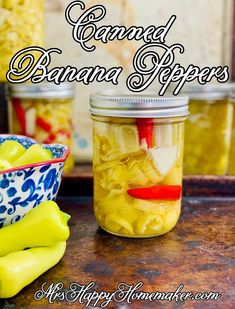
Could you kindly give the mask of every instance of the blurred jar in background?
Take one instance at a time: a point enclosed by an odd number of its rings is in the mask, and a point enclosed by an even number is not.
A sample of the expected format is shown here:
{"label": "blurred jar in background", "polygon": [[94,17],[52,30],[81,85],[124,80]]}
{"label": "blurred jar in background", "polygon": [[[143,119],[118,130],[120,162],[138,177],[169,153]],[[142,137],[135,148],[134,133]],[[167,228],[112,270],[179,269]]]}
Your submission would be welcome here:
{"label": "blurred jar in background", "polygon": [[[34,138],[38,142],[46,144],[57,143],[64,144],[72,148],[73,141],[72,132],[72,123],[73,107],[74,89],[73,85],[66,83],[58,85],[46,83],[40,84],[30,84],[12,85],[10,89],[9,112],[9,121],[10,133],[24,135]],[[70,155],[66,162],[64,170],[65,173],[70,172],[74,166],[74,159],[72,155]]]}
{"label": "blurred jar in background", "polygon": [[[233,114],[232,137],[231,135],[231,147],[229,163],[229,175],[235,175],[235,111]],[[235,101],[235,86],[233,83],[233,90],[232,88],[229,97],[230,102],[234,105]]]}
{"label": "blurred jar in background", "polygon": [[9,68],[9,63],[14,54],[24,48],[31,46],[42,46],[44,43],[44,4],[45,0],[0,0],[0,49],[1,53],[0,60],[0,81],[6,81],[6,73]]}
{"label": "blurred jar in background", "polygon": [[228,99],[229,85],[221,85],[215,86],[217,85],[189,86],[184,92],[189,96],[190,100],[189,106],[190,114],[186,122],[185,139],[184,164],[184,175],[225,175],[228,171],[230,146],[231,144],[231,138],[233,111],[233,106]]}
{"label": "blurred jar in background", "polygon": [[6,93],[7,88],[5,83],[0,83],[0,134],[7,133],[8,133],[8,129],[7,108],[7,104]]}

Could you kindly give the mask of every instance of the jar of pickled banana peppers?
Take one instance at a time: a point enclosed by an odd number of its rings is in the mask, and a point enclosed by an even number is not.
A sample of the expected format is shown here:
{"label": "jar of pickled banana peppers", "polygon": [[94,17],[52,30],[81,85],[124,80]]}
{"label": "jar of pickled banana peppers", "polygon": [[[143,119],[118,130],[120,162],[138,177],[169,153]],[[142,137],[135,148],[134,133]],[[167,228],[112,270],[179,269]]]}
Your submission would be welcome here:
{"label": "jar of pickled banana peppers", "polygon": [[[73,101],[75,93],[73,85],[68,83],[57,85],[53,83],[44,83],[40,84],[22,84],[12,85],[10,88],[9,111],[9,122],[10,132],[13,134],[25,135],[34,139],[40,143],[47,144],[59,143],[64,144],[72,148],[73,142],[72,127],[73,105]],[[65,164],[64,171],[66,173],[70,172],[74,166],[74,159],[71,153]]]}
{"label": "jar of pickled banana peppers", "polygon": [[0,81],[6,81],[6,73],[8,70],[10,61],[14,54],[18,52],[22,49],[31,46],[44,46],[44,4],[45,0],[0,0],[0,49],[1,53],[0,60]]}
{"label": "jar of pickled banana peppers", "polygon": [[190,97],[189,106],[190,114],[186,122],[184,156],[184,174],[189,175],[225,175],[228,171],[230,147],[231,145],[231,132],[232,128],[233,108],[232,104],[228,100],[229,87],[232,87],[228,84],[223,85],[217,85],[191,86],[187,88],[184,93]]}
{"label": "jar of pickled banana peppers", "polygon": [[159,98],[155,96],[119,96],[93,95],[91,99],[91,112],[93,120],[94,144],[93,169],[94,173],[94,210],[96,219],[100,227],[110,233],[120,236],[140,238],[157,236],[168,232],[174,228],[180,215],[181,204],[184,122],[188,113],[188,99],[183,97],[173,98]]}
{"label": "jar of pickled banana peppers", "polygon": [[[229,175],[235,175],[235,110],[233,113],[233,122],[232,127],[231,144],[230,155],[229,162],[229,167],[228,171]],[[233,89],[231,89],[231,91],[229,95],[229,101],[233,106],[234,108],[235,100],[235,86],[233,83]]]}

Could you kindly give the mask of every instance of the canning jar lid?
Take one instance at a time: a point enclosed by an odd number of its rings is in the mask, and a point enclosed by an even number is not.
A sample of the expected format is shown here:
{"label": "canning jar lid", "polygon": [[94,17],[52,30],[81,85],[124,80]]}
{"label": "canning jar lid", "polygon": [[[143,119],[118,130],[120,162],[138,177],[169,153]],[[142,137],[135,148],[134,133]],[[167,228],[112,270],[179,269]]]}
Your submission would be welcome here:
{"label": "canning jar lid", "polygon": [[116,95],[99,94],[91,95],[90,101],[91,109],[90,111],[92,115],[107,116],[115,117],[134,118],[160,118],[181,117],[189,115],[188,106],[188,97],[159,97],[156,95]]}
{"label": "canning jar lid", "polygon": [[57,85],[53,83],[40,83],[38,84],[18,84],[10,85],[10,93],[12,97],[24,98],[41,99],[71,98],[74,97],[75,93],[75,89],[73,84],[69,83],[62,83],[59,85]]}
{"label": "canning jar lid", "polygon": [[194,85],[189,85],[184,88],[182,92],[182,93],[186,95],[192,100],[213,100],[222,100],[228,98],[229,96],[230,91],[235,87],[235,83],[223,83],[219,84],[212,84],[198,85],[200,84]]}

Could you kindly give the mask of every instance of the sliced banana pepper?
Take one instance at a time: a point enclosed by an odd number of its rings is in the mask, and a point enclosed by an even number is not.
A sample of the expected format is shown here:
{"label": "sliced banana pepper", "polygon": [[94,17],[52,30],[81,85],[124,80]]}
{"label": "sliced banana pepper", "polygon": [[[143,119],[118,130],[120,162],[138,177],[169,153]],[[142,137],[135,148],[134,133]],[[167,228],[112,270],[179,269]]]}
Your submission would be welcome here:
{"label": "sliced banana pepper", "polygon": [[114,213],[111,213],[105,217],[105,227],[112,231],[117,232],[122,228],[126,230],[128,234],[133,235],[134,233],[133,229],[131,225],[127,220],[123,218],[119,215]]}
{"label": "sliced banana pepper", "polygon": [[141,235],[148,234],[153,234],[160,233],[163,227],[164,223],[164,222],[161,216],[157,215],[149,214],[147,215],[145,214],[140,217],[139,218],[137,222],[136,227],[137,234]]}

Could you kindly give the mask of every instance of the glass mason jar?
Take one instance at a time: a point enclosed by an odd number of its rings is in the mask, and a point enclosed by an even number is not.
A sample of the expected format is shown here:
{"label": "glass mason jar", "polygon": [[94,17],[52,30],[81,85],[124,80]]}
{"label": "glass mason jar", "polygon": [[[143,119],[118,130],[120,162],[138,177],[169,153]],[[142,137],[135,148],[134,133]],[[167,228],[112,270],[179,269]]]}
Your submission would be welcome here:
{"label": "glass mason jar", "polygon": [[[232,136],[231,137],[231,148],[230,152],[229,167],[229,175],[235,175],[235,110],[233,113]],[[234,89],[231,92],[229,96],[229,100],[230,102],[233,106],[234,108],[235,100],[235,85],[233,84]]]}
{"label": "glass mason jar", "polygon": [[95,95],[91,97],[91,112],[93,120],[94,138],[93,170],[94,174],[94,210],[96,219],[100,227],[110,233],[120,236],[141,238],[161,235],[168,232],[174,228],[180,215],[181,205],[183,148],[184,121],[188,113],[188,98],[160,98],[152,96],[117,96]]}
{"label": "glass mason jar", "polygon": [[190,97],[189,106],[190,115],[186,121],[184,161],[184,175],[225,175],[228,170],[230,146],[231,144],[231,134],[233,111],[233,107],[228,98],[228,87],[205,85],[203,86],[191,86],[187,88],[185,93]]}
{"label": "glass mason jar", "polygon": [[[72,84],[65,83],[58,85],[47,83],[40,84],[22,84],[12,85],[10,89],[9,110],[9,122],[10,132],[13,134],[25,135],[33,138],[40,143],[48,144],[55,143],[65,144],[71,148],[73,143],[72,130],[73,103],[74,93],[74,88]],[[64,172],[70,172],[74,166],[74,159],[72,155],[70,155],[67,160],[65,165]]]}
{"label": "glass mason jar", "polygon": [[0,0],[0,49],[1,53],[0,60],[0,81],[6,81],[6,73],[9,68],[9,63],[14,54],[24,48],[31,46],[42,46],[44,43],[44,4],[45,0]]}

